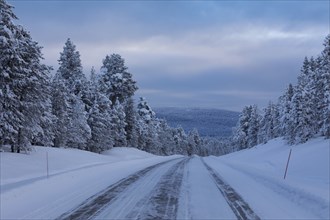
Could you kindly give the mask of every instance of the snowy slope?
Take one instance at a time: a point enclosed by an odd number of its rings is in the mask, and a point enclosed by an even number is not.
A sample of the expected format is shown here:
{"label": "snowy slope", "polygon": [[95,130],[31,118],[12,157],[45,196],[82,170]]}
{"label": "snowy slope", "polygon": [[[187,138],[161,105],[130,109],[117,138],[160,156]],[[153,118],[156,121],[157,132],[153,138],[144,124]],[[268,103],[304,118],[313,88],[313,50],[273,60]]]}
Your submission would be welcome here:
{"label": "snowy slope", "polygon": [[245,199],[261,218],[266,219],[329,219],[329,190],[330,186],[329,179],[329,169],[330,165],[329,158],[329,154],[330,141],[319,138],[310,141],[304,144],[293,146],[287,176],[285,180],[283,179],[285,168],[289,153],[290,147],[286,145],[282,139],[275,139],[264,145],[259,145],[251,149],[244,150],[220,157],[209,157],[204,160],[212,167]]}
{"label": "snowy slope", "polygon": [[47,153],[48,155],[48,166],[49,174],[53,175],[75,170],[119,161],[137,159],[142,159],[152,157],[153,155],[134,148],[115,148],[107,152],[103,152],[104,155],[83,151],[77,149],[67,148],[67,149],[43,147],[34,147],[32,152],[29,154],[16,154],[4,152],[0,153],[1,165],[1,183],[2,189],[12,184],[40,178],[46,177],[47,173]]}
{"label": "snowy slope", "polygon": [[[65,149],[37,147],[30,155],[1,152],[0,155],[1,170],[0,219],[33,219],[54,218],[66,211],[76,206],[81,202],[112,184],[129,175],[151,165],[175,158],[180,156],[163,157],[155,156],[138,150],[133,148],[115,148],[102,155],[75,149]],[[50,177],[46,178],[46,152],[48,152]]]}

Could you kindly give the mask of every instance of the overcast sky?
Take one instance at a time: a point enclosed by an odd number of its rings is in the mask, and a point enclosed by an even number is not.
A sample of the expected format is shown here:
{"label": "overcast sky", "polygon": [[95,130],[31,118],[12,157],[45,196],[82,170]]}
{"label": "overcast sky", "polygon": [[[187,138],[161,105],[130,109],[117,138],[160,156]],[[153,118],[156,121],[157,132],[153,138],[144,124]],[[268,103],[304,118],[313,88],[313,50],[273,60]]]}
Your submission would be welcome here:
{"label": "overcast sky", "polygon": [[329,32],[330,4],[328,0],[322,1],[313,0],[309,1],[191,1],[128,1],[86,0],[82,1],[10,0],[9,3],[15,7],[14,12],[19,18],[18,23],[23,25],[31,34],[33,39],[43,46],[44,62],[56,70],[58,66],[57,60],[67,38],[71,38],[81,55],[84,72],[88,75],[92,66],[99,70],[106,54],[118,53],[123,57],[139,88],[137,95],[146,97],[151,106],[219,108],[239,111],[247,104],[257,104],[262,108],[271,100],[275,100],[285,89],[290,82],[295,83],[305,56],[317,56],[323,48],[322,44],[325,37]]}

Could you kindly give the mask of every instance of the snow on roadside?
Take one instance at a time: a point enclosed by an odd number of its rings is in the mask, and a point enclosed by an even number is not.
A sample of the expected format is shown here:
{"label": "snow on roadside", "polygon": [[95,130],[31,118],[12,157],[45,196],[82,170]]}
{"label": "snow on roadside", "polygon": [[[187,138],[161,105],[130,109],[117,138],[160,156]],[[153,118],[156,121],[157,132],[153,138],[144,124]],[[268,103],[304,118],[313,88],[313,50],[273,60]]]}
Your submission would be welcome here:
{"label": "snow on roadside", "polygon": [[290,149],[282,139],[275,139],[264,145],[259,145],[253,148],[237,152],[220,157],[210,157],[206,158],[206,162],[216,170],[251,206],[262,219],[313,219],[317,218],[324,219],[329,219],[329,199],[330,195],[329,170],[330,165],[329,158],[329,140],[325,140],[321,138],[318,138],[301,145],[292,146],[292,151],[291,158],[286,179],[283,179],[284,172]]}
{"label": "snow on roadside", "polygon": [[34,147],[32,152],[28,154],[23,153],[19,154],[6,152],[0,152],[0,162],[1,166],[0,169],[1,173],[0,184],[2,186],[19,182],[26,182],[31,179],[39,179],[47,176],[47,153],[48,155],[48,166],[49,174],[52,175],[93,166],[127,160],[150,158],[155,156],[146,152],[133,148],[114,148],[101,154],[94,153],[70,148],[66,148]]}
{"label": "snow on roadside", "polygon": [[[143,152],[133,148],[115,148],[107,152],[103,155],[72,149],[67,149],[36,147],[36,150],[29,155],[8,153],[4,152],[0,153],[1,159],[0,163],[1,169],[0,219],[52,219],[80,204],[83,201],[112,184],[142,169],[157,163],[175,158],[180,156],[162,157],[156,156]],[[46,152],[48,152],[49,162],[50,178],[46,179]],[[8,189],[8,185],[14,186]]]}

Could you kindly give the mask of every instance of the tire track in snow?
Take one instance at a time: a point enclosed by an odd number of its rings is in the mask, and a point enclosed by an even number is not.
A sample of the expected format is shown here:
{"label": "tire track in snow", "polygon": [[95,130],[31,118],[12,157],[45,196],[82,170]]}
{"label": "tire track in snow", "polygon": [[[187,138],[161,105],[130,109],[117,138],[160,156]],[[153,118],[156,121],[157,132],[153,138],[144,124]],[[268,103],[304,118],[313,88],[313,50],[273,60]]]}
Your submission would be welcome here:
{"label": "tire track in snow", "polygon": [[178,159],[171,160],[156,164],[146,168],[131,175],[123,179],[112,185],[86,200],[74,209],[61,215],[57,219],[69,220],[80,219],[90,219],[94,217],[98,213],[106,206],[114,200],[129,186],[137,181],[151,171],[165,164],[175,160],[180,160]]}
{"label": "tire track in snow", "polygon": [[260,218],[250,207],[236,191],[221,178],[219,174],[208,165],[205,163],[204,159],[200,158],[212,177],[217,187],[226,200],[228,204],[238,219],[241,220],[249,219],[260,220]]}
{"label": "tire track in snow", "polygon": [[180,192],[182,184],[184,169],[186,165],[190,158],[186,158],[173,166],[162,176],[159,182],[149,195],[145,197],[137,203],[136,208],[125,217],[125,219],[176,219],[178,209]]}

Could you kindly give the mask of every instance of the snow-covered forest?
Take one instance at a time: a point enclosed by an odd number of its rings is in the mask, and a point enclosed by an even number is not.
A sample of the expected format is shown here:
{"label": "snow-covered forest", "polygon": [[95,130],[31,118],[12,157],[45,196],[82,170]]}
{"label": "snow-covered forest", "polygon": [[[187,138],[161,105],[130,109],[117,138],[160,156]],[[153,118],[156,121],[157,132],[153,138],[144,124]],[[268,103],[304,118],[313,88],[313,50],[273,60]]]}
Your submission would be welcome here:
{"label": "snow-covered forest", "polygon": [[116,147],[131,146],[158,155],[170,155],[175,154],[190,155],[195,154],[203,156],[210,155],[219,155],[251,147],[277,137],[283,136],[290,144],[302,143],[316,136],[330,137],[330,35],[324,40],[324,50],[315,58],[305,58],[298,80],[298,84],[294,86],[290,84],[284,94],[279,99],[277,103],[270,102],[267,108],[261,112],[257,106],[247,106],[243,110],[237,126],[231,138],[225,141],[201,138],[196,129],[186,134],[182,128],[172,128],[163,120],[158,119],[145,98],[139,98],[138,103],[134,103],[134,95],[138,88],[123,58],[118,54],[107,55],[102,62],[101,70],[90,69],[90,80],[84,75],[79,52],[72,40],[68,39],[65,43],[62,51],[59,55],[59,67],[51,77],[52,67],[42,64],[42,47],[35,41],[24,27],[16,24],[17,18],[13,12],[13,7],[7,4],[4,0],[0,0],[0,104],[0,145],[10,145],[12,152],[19,152],[33,145],[76,148],[94,152],[100,152]]}
{"label": "snow-covered forest", "polygon": [[283,137],[290,145],[304,143],[314,137],[323,136],[328,139],[330,136],[330,34],[324,39],[324,50],[315,58],[313,57],[309,58],[305,57],[298,79],[297,85],[289,84],[283,95],[279,97],[276,103],[270,102],[264,110],[260,111],[256,105],[246,106],[241,113],[240,118],[232,138],[232,142],[235,150],[239,150],[252,147],[278,137]]}
{"label": "snow-covered forest", "polygon": [[118,54],[106,55],[101,69],[98,73],[93,67],[90,74],[91,78],[87,79],[83,72],[79,51],[70,38],[66,41],[63,50],[59,55],[59,67],[53,77],[51,73],[52,67],[42,64],[42,47],[32,39],[28,31],[21,26],[16,24],[17,18],[13,12],[13,7],[0,0],[0,48],[1,52],[0,65],[1,80],[0,85],[0,113],[0,145],[10,145],[13,152],[19,152],[23,149],[27,149],[32,145],[76,148],[94,152],[100,152],[114,147],[133,146],[145,151],[160,155],[182,154],[187,155],[193,154],[206,155],[212,153],[202,146],[202,141],[196,129],[186,134],[182,128],[173,128],[168,126],[166,121],[158,119],[152,109],[144,98],[140,98],[136,109],[133,97],[135,92],[138,88],[122,57]]}

